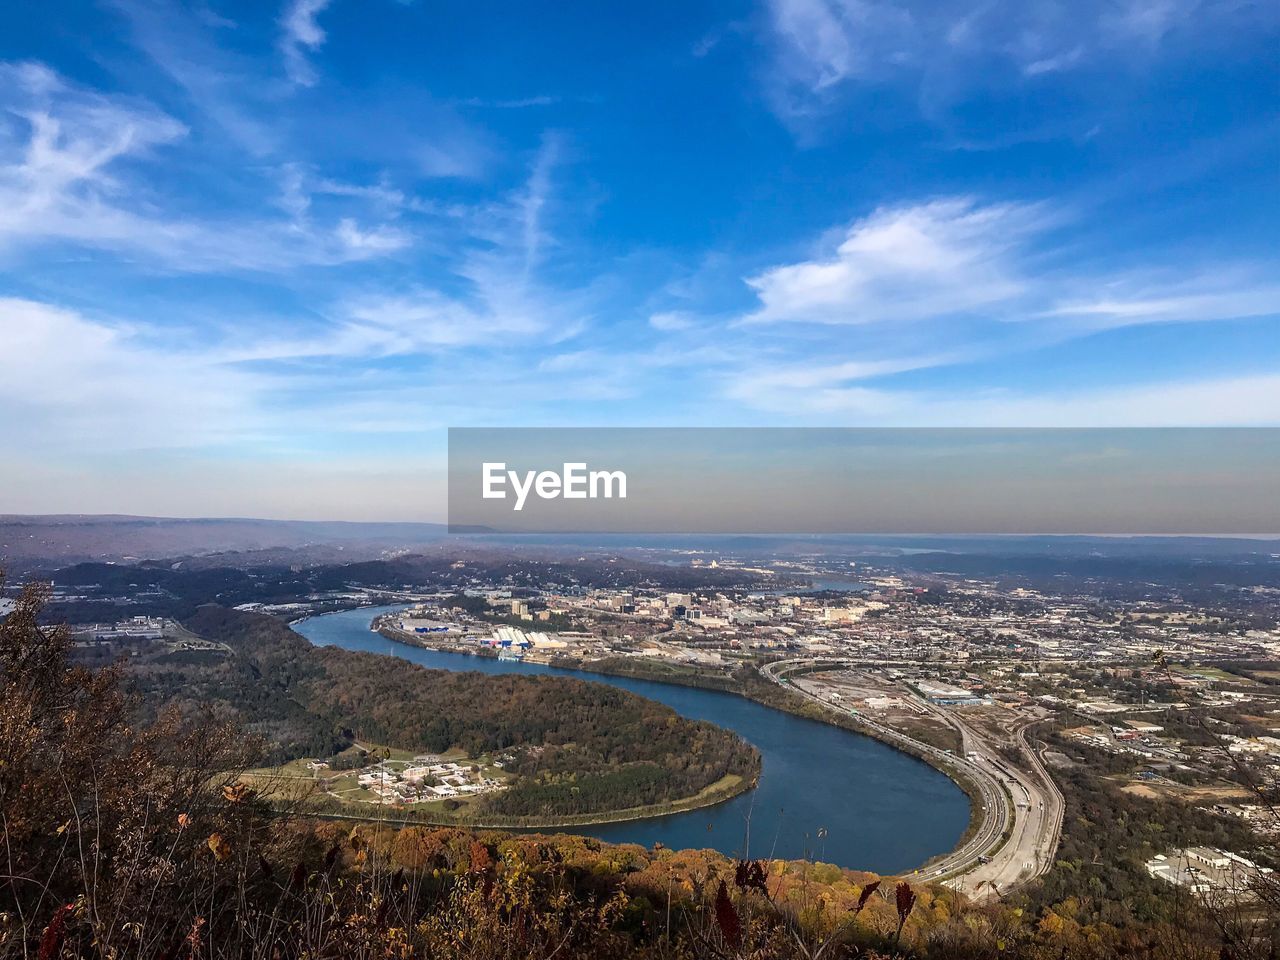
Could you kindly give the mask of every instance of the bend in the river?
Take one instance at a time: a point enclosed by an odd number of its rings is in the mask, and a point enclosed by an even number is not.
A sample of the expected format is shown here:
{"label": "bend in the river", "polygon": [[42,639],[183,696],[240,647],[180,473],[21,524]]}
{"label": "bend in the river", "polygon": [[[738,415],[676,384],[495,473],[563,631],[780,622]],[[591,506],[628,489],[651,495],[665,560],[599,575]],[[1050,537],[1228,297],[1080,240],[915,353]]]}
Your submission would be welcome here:
{"label": "bend in the river", "polygon": [[435,669],[556,674],[613,685],[669,705],[685,717],[706,720],[737,733],[758,747],[764,760],[759,786],[717,806],[645,819],[547,831],[582,834],[617,843],[663,844],[671,848],[713,848],[731,856],[805,858],[888,874],[902,873],[954,848],[969,824],[969,799],[953,781],[924,762],[866,736],[776,710],[735,694],[523,663],[439,652],[390,641],[369,629],[372,617],[397,607],[365,608],[324,615],[295,624],[295,629],[314,643],[392,656]]}

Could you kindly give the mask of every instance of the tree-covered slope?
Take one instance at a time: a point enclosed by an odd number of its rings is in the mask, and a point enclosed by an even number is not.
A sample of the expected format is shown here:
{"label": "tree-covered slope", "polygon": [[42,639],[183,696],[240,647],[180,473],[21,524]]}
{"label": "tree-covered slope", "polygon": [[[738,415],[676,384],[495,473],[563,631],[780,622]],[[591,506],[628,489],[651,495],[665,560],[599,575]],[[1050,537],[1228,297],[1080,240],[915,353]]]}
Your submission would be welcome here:
{"label": "tree-covered slope", "polygon": [[229,645],[233,654],[207,662],[172,657],[133,668],[135,683],[153,704],[176,703],[190,710],[214,709],[231,715],[271,742],[274,760],[335,752],[357,739],[435,753],[459,747],[471,756],[509,750],[516,759],[508,769],[519,776],[510,788],[485,799],[488,813],[517,817],[580,815],[669,802],[694,795],[732,773],[750,781],[758,773],[759,754],[737,736],[708,723],[682,718],[669,707],[614,687],[570,678],[439,671],[335,647],[316,648],[276,618],[206,605],[185,623],[194,633]]}

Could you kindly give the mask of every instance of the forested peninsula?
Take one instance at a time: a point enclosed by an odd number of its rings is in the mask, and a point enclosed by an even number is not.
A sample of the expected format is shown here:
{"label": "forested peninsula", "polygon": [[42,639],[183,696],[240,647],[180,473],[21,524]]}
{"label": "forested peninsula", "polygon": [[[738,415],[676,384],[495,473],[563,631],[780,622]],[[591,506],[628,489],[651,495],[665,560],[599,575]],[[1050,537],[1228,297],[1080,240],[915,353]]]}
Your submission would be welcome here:
{"label": "forested peninsula", "polygon": [[225,716],[262,740],[265,763],[280,765],[303,758],[332,759],[339,764],[369,744],[434,755],[502,757],[502,788],[450,805],[406,804],[403,811],[446,822],[546,826],[584,823],[684,809],[726,799],[757,782],[760,766],[759,752],[740,737],[706,722],[685,719],[667,706],[614,687],[570,678],[442,671],[333,647],[315,647],[277,618],[210,605],[201,608],[183,624],[196,635],[224,645],[223,650],[171,653],[131,664],[127,672],[147,711],[157,713],[168,706],[190,714],[211,712]]}

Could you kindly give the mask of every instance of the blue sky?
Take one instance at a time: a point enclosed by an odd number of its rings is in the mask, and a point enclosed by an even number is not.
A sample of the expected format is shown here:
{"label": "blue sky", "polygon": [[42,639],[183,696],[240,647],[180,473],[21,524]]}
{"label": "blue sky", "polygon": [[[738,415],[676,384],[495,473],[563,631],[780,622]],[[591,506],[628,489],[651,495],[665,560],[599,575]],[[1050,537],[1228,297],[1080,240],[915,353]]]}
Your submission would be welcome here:
{"label": "blue sky", "polygon": [[0,511],[440,519],[446,426],[579,425],[1092,426],[1280,424],[1280,68],[1280,5],[1242,0],[1096,0],[968,3],[829,0],[642,4],[299,0],[254,3],[58,2],[0,7],[0,440],[6,452]]}

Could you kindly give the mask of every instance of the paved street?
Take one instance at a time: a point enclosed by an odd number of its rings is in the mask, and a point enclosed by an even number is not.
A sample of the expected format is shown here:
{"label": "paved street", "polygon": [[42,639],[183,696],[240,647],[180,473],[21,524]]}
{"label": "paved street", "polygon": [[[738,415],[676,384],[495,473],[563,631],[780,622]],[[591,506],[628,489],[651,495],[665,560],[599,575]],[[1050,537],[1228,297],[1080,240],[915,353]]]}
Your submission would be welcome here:
{"label": "paved street", "polygon": [[[1042,874],[1051,865],[1061,832],[1062,796],[1042,762],[1036,746],[1027,742],[1026,732],[1031,723],[1025,721],[1013,730],[1012,742],[1019,750],[1023,761],[1015,766],[1002,755],[998,745],[963,719],[956,709],[937,706],[909,690],[903,693],[961,734],[962,753],[958,757],[858,714],[857,722],[888,742],[902,745],[966,776],[976,786],[983,817],[977,829],[959,848],[905,877],[917,881],[942,881],[978,900],[998,897]],[[763,666],[762,674],[791,691],[825,707],[846,714],[850,711],[786,681],[786,672],[815,663],[811,660],[788,660]]]}

